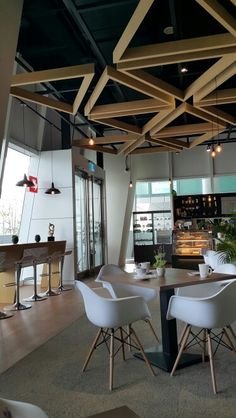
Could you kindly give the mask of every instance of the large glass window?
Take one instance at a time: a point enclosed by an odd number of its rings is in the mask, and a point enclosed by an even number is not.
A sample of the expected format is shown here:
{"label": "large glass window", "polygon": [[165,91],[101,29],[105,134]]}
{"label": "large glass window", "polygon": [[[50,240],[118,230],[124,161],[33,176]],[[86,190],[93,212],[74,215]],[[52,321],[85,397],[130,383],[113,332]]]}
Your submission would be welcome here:
{"label": "large glass window", "polygon": [[173,185],[173,189],[176,191],[177,195],[186,195],[203,194],[212,193],[211,188],[211,184],[210,179],[206,178],[192,178],[188,179],[182,179],[174,180]]}
{"label": "large glass window", "polygon": [[214,177],[213,180],[213,193],[232,193],[236,192],[236,177],[235,175],[229,176],[224,176]]}
{"label": "large glass window", "polygon": [[11,242],[11,235],[15,234],[18,235],[20,226],[23,205],[25,193],[25,188],[16,186],[17,181],[23,178],[24,173],[28,172],[30,157],[14,150],[10,148],[8,148],[2,187],[2,194],[0,200],[0,243],[7,243]]}

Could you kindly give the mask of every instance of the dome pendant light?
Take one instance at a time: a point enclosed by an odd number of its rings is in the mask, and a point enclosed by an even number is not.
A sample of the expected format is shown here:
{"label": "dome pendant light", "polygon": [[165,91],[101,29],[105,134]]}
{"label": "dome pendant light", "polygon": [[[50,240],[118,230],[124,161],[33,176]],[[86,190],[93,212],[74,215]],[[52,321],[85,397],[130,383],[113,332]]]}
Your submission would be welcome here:
{"label": "dome pendant light", "polygon": [[54,183],[53,181],[51,184],[51,188],[47,189],[45,192],[45,194],[51,194],[49,195],[59,194],[61,193],[59,189],[55,188]]}
{"label": "dome pendant light", "polygon": [[53,160],[52,143],[52,125],[50,122],[50,137],[51,155],[51,177],[52,181],[51,183],[51,187],[46,190],[45,193],[45,194],[52,195],[59,194],[61,193],[59,189],[55,188],[53,180]]}
{"label": "dome pendant light", "polygon": [[35,187],[34,183],[30,180],[29,181],[27,177],[25,173],[23,179],[17,182],[16,185],[16,186],[25,187],[25,188],[28,187]]}
{"label": "dome pendant light", "polygon": [[[26,174],[24,173],[23,179],[17,182],[16,185],[16,186],[28,188],[26,187],[33,187],[35,186],[33,182],[27,178]],[[23,102],[23,114],[22,112],[23,118],[23,136],[24,152],[25,154],[25,116],[24,111],[25,105]]]}

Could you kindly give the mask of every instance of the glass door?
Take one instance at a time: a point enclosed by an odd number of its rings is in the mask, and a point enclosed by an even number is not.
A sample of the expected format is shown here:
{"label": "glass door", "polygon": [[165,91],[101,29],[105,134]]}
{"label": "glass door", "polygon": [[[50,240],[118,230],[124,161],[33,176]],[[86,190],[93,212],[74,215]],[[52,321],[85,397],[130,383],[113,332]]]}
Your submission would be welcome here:
{"label": "glass door", "polygon": [[81,171],[77,171],[75,175],[75,197],[76,201],[75,205],[76,213],[76,233],[77,255],[77,273],[81,276],[89,273],[93,274],[104,262],[103,214],[102,197],[102,181]]}

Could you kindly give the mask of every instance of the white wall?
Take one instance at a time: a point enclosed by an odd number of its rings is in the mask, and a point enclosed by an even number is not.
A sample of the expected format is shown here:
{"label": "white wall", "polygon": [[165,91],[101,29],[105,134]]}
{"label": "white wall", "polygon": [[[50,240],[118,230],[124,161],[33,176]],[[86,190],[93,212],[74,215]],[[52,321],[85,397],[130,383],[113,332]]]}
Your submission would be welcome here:
{"label": "white wall", "polygon": [[[74,251],[74,222],[73,205],[72,182],[72,163],[71,150],[64,150],[62,151],[53,151],[53,179],[56,187],[60,189],[61,194],[55,195],[46,195],[45,192],[47,188],[51,187],[51,151],[47,152],[42,152],[40,156],[31,157],[29,170],[29,174],[38,177],[38,182],[39,188],[38,193],[34,193],[26,192],[21,226],[20,237],[20,242],[33,242],[36,234],[41,235],[41,241],[47,241],[49,223],[55,224],[55,240],[66,240],[66,249]],[[74,255],[65,257],[64,272],[64,282],[72,283],[75,277],[74,262]]]}

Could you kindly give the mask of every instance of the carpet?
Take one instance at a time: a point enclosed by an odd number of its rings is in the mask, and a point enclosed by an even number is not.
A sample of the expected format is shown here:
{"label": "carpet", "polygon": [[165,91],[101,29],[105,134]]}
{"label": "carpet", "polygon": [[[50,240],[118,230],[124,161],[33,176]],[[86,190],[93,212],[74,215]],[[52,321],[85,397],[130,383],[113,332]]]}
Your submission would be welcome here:
{"label": "carpet", "polygon": [[[81,369],[91,343],[97,330],[87,319],[84,315],[60,333],[0,375],[1,397],[30,402],[39,405],[52,418],[81,418],[125,405],[142,418],[196,418],[204,416],[206,418],[236,418],[236,356],[227,350],[219,349],[215,360],[216,372],[219,394],[214,396],[212,389],[209,363],[195,365],[178,371],[174,377],[165,372],[155,368],[156,376],[152,377],[144,362],[129,355],[128,360],[124,362],[119,354],[115,360],[114,392],[109,392],[108,388],[109,368],[109,359],[105,347],[100,347],[94,355],[86,372],[82,374]],[[145,347],[156,344],[148,326],[141,320],[135,327]],[[160,324],[157,320],[158,316],[156,304],[151,304],[154,325],[160,335]]]}

